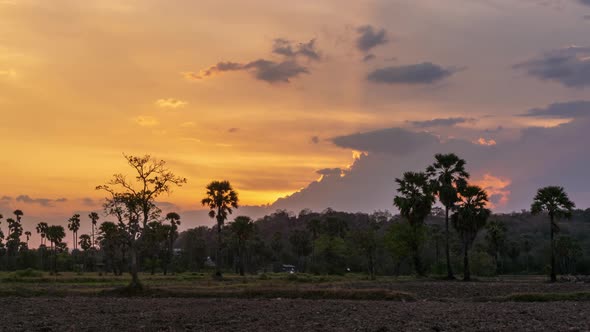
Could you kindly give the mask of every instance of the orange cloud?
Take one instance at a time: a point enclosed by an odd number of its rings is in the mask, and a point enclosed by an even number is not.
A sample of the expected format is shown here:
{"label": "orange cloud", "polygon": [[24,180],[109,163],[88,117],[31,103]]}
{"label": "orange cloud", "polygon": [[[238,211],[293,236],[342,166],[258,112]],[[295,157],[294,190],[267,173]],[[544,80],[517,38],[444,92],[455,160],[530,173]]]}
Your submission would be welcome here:
{"label": "orange cloud", "polygon": [[140,126],[145,127],[153,127],[159,125],[159,121],[155,118],[150,116],[139,116],[135,118],[135,122]]}
{"label": "orange cloud", "polygon": [[183,107],[189,103],[185,101],[172,98],[168,98],[166,99],[158,99],[155,103],[158,107],[165,108],[172,108],[174,109]]}
{"label": "orange cloud", "polygon": [[489,173],[485,173],[483,178],[478,180],[474,180],[473,183],[481,187],[487,191],[490,198],[490,202],[489,206],[493,208],[496,207],[505,205],[508,201],[511,192],[507,188],[511,183],[510,179],[495,176]]}
{"label": "orange cloud", "polygon": [[486,140],[486,139],[481,137],[476,141],[473,143],[486,146],[493,146],[497,144],[497,142],[493,139]]}

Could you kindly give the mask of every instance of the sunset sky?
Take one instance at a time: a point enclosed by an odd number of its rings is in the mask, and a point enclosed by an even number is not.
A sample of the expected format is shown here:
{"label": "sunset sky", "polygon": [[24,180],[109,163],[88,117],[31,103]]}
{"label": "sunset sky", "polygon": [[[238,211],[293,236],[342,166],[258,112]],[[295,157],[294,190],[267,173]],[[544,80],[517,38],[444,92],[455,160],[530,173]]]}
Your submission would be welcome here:
{"label": "sunset sky", "polygon": [[162,200],[163,205],[186,216],[183,228],[211,222],[199,211],[205,184],[214,179],[228,179],[239,192],[243,206],[273,204],[263,209],[244,209],[245,213],[262,214],[282,207],[297,212],[306,206],[318,211],[328,207],[350,211],[393,210],[394,178],[404,171],[423,169],[437,152],[454,152],[466,158],[475,182],[489,189],[496,212],[528,208],[536,187],[551,184],[564,185],[579,206],[589,207],[588,155],[590,100],[590,1],[584,0],[319,0],[281,1],[272,0],[126,1],[100,0],[0,0],[0,212],[6,216],[17,207],[25,211],[25,230],[39,220],[64,223],[75,212],[99,211],[102,194],[93,189],[116,172],[128,172],[122,154],[149,154],[167,161],[172,171],[189,179],[188,184]]}

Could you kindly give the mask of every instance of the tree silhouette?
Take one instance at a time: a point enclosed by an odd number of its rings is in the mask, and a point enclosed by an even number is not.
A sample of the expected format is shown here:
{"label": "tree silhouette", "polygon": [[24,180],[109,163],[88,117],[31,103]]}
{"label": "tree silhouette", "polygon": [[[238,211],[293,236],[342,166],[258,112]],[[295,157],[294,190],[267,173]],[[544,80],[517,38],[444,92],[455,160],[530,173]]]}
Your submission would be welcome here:
{"label": "tree silhouette", "polygon": [[12,213],[16,216],[16,220],[19,224],[21,221],[21,219],[24,214],[22,210],[17,209]]}
{"label": "tree silhouette", "polygon": [[496,274],[500,274],[500,253],[504,244],[506,236],[506,228],[505,224],[497,220],[493,220],[486,224],[486,240],[490,252],[494,258],[494,262],[496,267]]}
{"label": "tree silhouette", "polygon": [[51,249],[53,256],[53,273],[57,275],[57,253],[58,249],[62,248],[62,241],[65,236],[65,231],[63,227],[56,225],[52,225],[47,228],[47,239],[50,241]]}
{"label": "tree silhouette", "polygon": [[81,222],[79,214],[74,214],[68,221],[68,229],[72,232],[73,238],[73,249],[76,250],[77,248],[77,233],[80,227],[80,222]]}
{"label": "tree silhouette", "polygon": [[39,235],[40,233],[41,241],[41,245],[45,245],[46,244],[46,240],[47,234],[48,224],[44,222],[41,222],[37,224],[36,229],[36,231]]}
{"label": "tree silhouette", "polygon": [[170,193],[173,186],[181,186],[186,183],[186,179],[174,175],[166,166],[166,162],[162,160],[157,160],[148,155],[139,157],[124,155],[128,165],[135,171],[134,180],[129,180],[122,174],[115,174],[105,185],[97,186],[96,189],[105,191],[109,194],[104,205],[105,214],[116,217],[120,225],[124,225],[123,229],[129,246],[131,262],[129,271],[132,277],[132,281],[128,287],[135,290],[143,289],[138,276],[139,269],[138,258],[138,252],[143,238],[144,230],[149,222],[158,218],[161,212],[155,204],[155,199],[164,194]]}
{"label": "tree silhouette", "polygon": [[26,237],[26,242],[28,248],[29,246],[29,241],[31,236],[31,232],[29,231],[25,231],[24,233]]}
{"label": "tree silhouette", "polygon": [[83,235],[80,235],[78,244],[79,244],[83,251],[85,252],[91,248],[92,247],[91,238],[90,236],[86,234],[81,234]]}
{"label": "tree silhouette", "polygon": [[238,195],[236,191],[234,191],[231,185],[228,181],[214,181],[206,186],[206,197],[201,200],[201,205],[209,207],[209,218],[215,218],[217,222],[217,242],[216,259],[215,263],[216,267],[216,276],[221,279],[222,276],[220,262],[221,257],[220,253],[222,240],[221,231],[225,221],[232,212],[232,209],[238,208]]}
{"label": "tree silhouette", "polygon": [[88,216],[91,220],[91,241],[92,247],[95,247],[95,231],[97,223],[100,218],[97,212],[91,212]]}
{"label": "tree silhouette", "polygon": [[454,279],[450,256],[449,237],[449,214],[455,204],[458,200],[458,191],[461,187],[465,187],[468,179],[470,175],[465,169],[466,162],[453,153],[448,154],[435,154],[435,161],[432,165],[428,166],[426,171],[428,175],[432,180],[435,186],[435,192],[441,203],[445,208],[445,235],[446,241],[445,248],[447,268],[447,275],[448,279]]}
{"label": "tree silhouette", "polygon": [[178,236],[178,227],[181,223],[181,218],[179,214],[175,212],[171,212],[166,215],[165,219],[170,223],[169,230],[167,236],[167,255],[168,255],[164,269],[164,275],[167,275],[167,270],[168,264],[172,262],[173,257],[174,253],[174,244]]}
{"label": "tree silhouette", "polygon": [[415,270],[418,275],[423,276],[424,271],[422,266],[420,248],[422,240],[423,226],[425,218],[429,215],[435,200],[433,188],[426,174],[421,172],[406,172],[401,179],[397,178],[396,181],[399,186],[398,191],[399,195],[394,198],[394,205],[400,210],[400,214],[407,220],[411,227],[412,231],[412,235],[409,241],[409,246],[413,254],[413,261]]}
{"label": "tree silhouette", "polygon": [[467,186],[460,191],[460,199],[456,207],[456,211],[452,216],[452,224],[459,234],[461,238],[463,246],[464,262],[464,281],[469,281],[471,278],[468,253],[478,233],[485,225],[492,211],[487,209],[488,199],[487,193],[481,188],[477,186]]}
{"label": "tree silhouette", "polygon": [[236,238],[237,242],[238,255],[239,263],[239,272],[241,276],[245,276],[245,259],[246,243],[251,237],[254,233],[255,226],[253,221],[250,217],[244,216],[237,216],[233,222],[229,224],[229,228],[232,233]]}
{"label": "tree silhouette", "polygon": [[555,186],[548,186],[538,190],[531,207],[531,214],[547,213],[549,215],[550,225],[551,259],[551,269],[550,276],[551,282],[556,282],[555,257],[555,248],[554,233],[559,233],[559,227],[556,222],[558,220],[562,218],[570,219],[572,215],[572,212],[575,207],[575,205],[569,198],[563,187]]}

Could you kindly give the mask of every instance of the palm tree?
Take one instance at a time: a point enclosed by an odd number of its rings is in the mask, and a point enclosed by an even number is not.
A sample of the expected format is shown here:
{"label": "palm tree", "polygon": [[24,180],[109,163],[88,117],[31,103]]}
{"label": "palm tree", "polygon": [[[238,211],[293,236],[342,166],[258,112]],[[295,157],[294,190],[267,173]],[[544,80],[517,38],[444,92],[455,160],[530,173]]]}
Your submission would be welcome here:
{"label": "palm tree", "polygon": [[22,210],[17,209],[12,213],[16,216],[16,220],[19,224],[21,221],[21,219],[24,214]]}
{"label": "palm tree", "polygon": [[231,185],[228,181],[212,181],[206,188],[206,197],[202,199],[201,204],[210,208],[209,216],[216,219],[217,223],[217,241],[218,243],[216,253],[216,276],[220,278],[222,276],[220,268],[220,252],[222,239],[221,235],[221,231],[225,221],[232,212],[232,208],[238,208],[238,194],[233,189]]}
{"label": "palm tree", "polygon": [[77,248],[77,233],[80,227],[80,215],[78,214],[74,214],[68,221],[68,228],[73,234],[73,242],[74,250],[78,249]]}
{"label": "palm tree", "polygon": [[[171,212],[167,214],[165,219],[170,222],[170,227],[168,239],[169,240],[168,245],[168,263],[172,262],[173,255],[174,245],[178,232],[178,227],[181,223],[180,220],[181,218],[179,214],[175,212]],[[164,269],[165,276],[167,274],[167,263]]]}
{"label": "palm tree", "polygon": [[394,198],[394,205],[400,210],[400,214],[407,220],[411,227],[412,233],[408,243],[413,253],[413,260],[416,273],[421,276],[424,275],[420,254],[420,246],[422,238],[422,227],[425,219],[430,213],[433,205],[435,201],[435,197],[432,185],[425,173],[406,172],[401,179],[397,178],[396,181],[399,186],[398,191],[399,195]]}
{"label": "palm tree", "polygon": [[25,231],[26,240],[27,246],[27,248],[29,244],[29,240],[31,236],[31,232],[29,231]]}
{"label": "palm tree", "polygon": [[48,224],[44,222],[39,222],[36,227],[36,231],[41,237],[41,245],[44,245],[46,241],[47,232],[48,226]]}
{"label": "palm tree", "polygon": [[531,207],[532,214],[546,213],[549,215],[550,223],[551,260],[551,272],[550,277],[552,282],[556,282],[555,259],[555,252],[554,233],[559,233],[559,228],[556,222],[557,219],[563,218],[570,219],[575,205],[569,198],[563,187],[555,186],[548,186],[538,190]]}
{"label": "palm tree", "polygon": [[246,243],[254,233],[254,223],[250,217],[244,216],[238,216],[233,222],[228,225],[231,231],[235,236],[237,240],[237,244],[239,263],[239,271],[241,276],[244,276],[245,270],[244,253],[246,249]]}
{"label": "palm tree", "polygon": [[470,272],[468,252],[472,245],[478,233],[485,225],[492,211],[486,208],[488,201],[488,195],[483,189],[477,186],[467,186],[460,191],[460,200],[456,208],[456,212],[452,216],[452,222],[453,226],[460,235],[463,243],[464,263],[464,281],[470,281]]}
{"label": "palm tree", "polygon": [[446,242],[445,246],[447,269],[447,279],[454,279],[450,256],[449,237],[449,213],[458,200],[458,190],[462,187],[466,186],[467,180],[470,176],[465,169],[466,162],[453,153],[448,154],[436,154],[434,163],[428,167],[426,171],[428,175],[433,181],[435,185],[435,192],[441,203],[445,208],[445,236]]}
{"label": "palm tree", "polygon": [[53,253],[54,260],[53,269],[53,273],[57,273],[57,249],[61,247],[62,241],[65,236],[65,229],[61,226],[52,225],[47,228],[47,238],[50,242],[51,246],[51,249]]}
{"label": "palm tree", "polygon": [[96,212],[91,212],[88,216],[91,220],[92,225],[91,232],[91,237],[92,237],[91,241],[92,247],[95,247],[95,229],[98,221],[100,217],[99,216]]}
{"label": "palm tree", "polygon": [[85,252],[92,247],[91,241],[91,237],[90,236],[86,234],[82,234],[79,238],[79,244],[83,251],[85,251]]}

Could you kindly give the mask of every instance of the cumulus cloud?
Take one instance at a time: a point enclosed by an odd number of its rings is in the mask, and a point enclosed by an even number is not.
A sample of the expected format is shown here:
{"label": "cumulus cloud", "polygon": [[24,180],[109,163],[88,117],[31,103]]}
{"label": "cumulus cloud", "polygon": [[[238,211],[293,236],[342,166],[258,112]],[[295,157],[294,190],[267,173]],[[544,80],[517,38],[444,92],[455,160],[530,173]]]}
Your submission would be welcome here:
{"label": "cumulus cloud", "polygon": [[343,170],[340,168],[326,168],[317,171],[317,174],[324,176],[340,176],[343,174]]}
{"label": "cumulus cloud", "polygon": [[373,48],[384,44],[388,42],[387,37],[387,33],[385,29],[378,29],[370,25],[366,25],[357,28],[358,37],[356,40],[356,46],[360,51],[364,52],[368,52]]}
{"label": "cumulus cloud", "polygon": [[169,98],[165,99],[158,99],[155,103],[158,107],[165,108],[171,108],[173,109],[180,108],[185,106],[189,103],[185,101],[172,98]]}
{"label": "cumulus cloud", "polygon": [[[485,186],[491,195],[495,210],[505,212],[528,208],[537,189],[549,185],[562,185],[582,207],[590,198],[590,179],[587,175],[587,166],[590,162],[590,155],[585,153],[590,136],[590,117],[576,117],[570,122],[553,127],[533,127],[522,129],[520,133],[508,141],[482,145],[469,139],[439,139],[435,134],[413,132],[407,129],[393,128],[339,137],[332,140],[337,146],[350,150],[358,150],[367,152],[356,159],[350,168],[342,171],[342,176],[325,176],[292,195],[276,201],[272,207],[290,209],[296,211],[306,207],[318,210],[328,207],[352,212],[382,209],[393,209],[392,200],[396,190],[394,179],[409,170],[422,170],[433,161],[433,154],[454,152],[467,161],[467,168],[472,173],[472,182]],[[485,143],[490,143],[490,139],[485,139]]]}
{"label": "cumulus cloud", "polygon": [[590,47],[571,46],[545,53],[541,56],[519,63],[513,66],[516,70],[523,70],[529,75],[541,80],[554,81],[562,84],[567,87],[584,87],[590,85]]}
{"label": "cumulus cloud", "polygon": [[27,204],[37,204],[46,207],[50,207],[54,206],[54,203],[62,203],[67,201],[67,199],[65,198],[52,199],[44,198],[33,198],[28,195],[20,195],[16,197],[15,201]]}
{"label": "cumulus cloud", "polygon": [[435,83],[453,75],[456,71],[456,69],[450,68],[445,68],[429,62],[423,62],[425,63],[399,66],[393,66],[377,69],[370,73],[367,78],[371,82],[389,84],[430,84]]}
{"label": "cumulus cloud", "polygon": [[459,124],[476,121],[472,118],[456,117],[450,118],[438,118],[430,120],[420,121],[406,121],[411,125],[418,128],[444,127],[451,127]]}
{"label": "cumulus cloud", "polygon": [[521,114],[521,116],[530,117],[555,118],[565,119],[589,116],[590,114],[590,101],[569,101],[571,102],[555,103],[550,105],[544,108],[535,108],[530,110],[525,113]]}
{"label": "cumulus cloud", "polygon": [[205,79],[225,72],[242,71],[248,72],[256,79],[270,83],[288,83],[294,78],[310,73],[308,66],[300,63],[300,58],[311,60],[320,60],[320,55],[316,48],[316,43],[314,38],[308,42],[296,45],[285,39],[275,39],[272,49],[272,53],[281,57],[281,59],[277,60],[260,59],[248,62],[220,62],[196,73],[192,72],[182,73],[186,79],[195,81]]}

